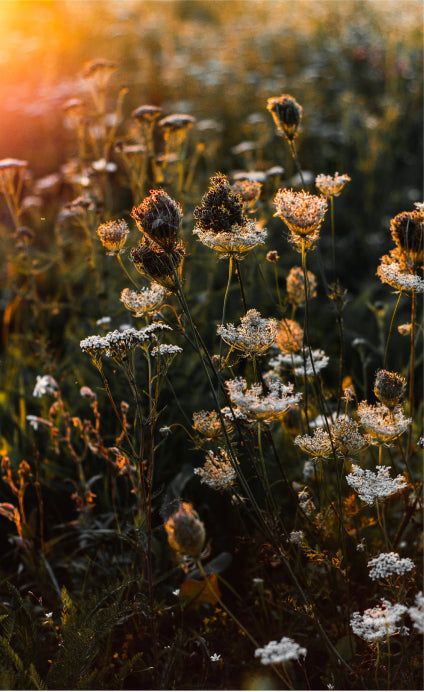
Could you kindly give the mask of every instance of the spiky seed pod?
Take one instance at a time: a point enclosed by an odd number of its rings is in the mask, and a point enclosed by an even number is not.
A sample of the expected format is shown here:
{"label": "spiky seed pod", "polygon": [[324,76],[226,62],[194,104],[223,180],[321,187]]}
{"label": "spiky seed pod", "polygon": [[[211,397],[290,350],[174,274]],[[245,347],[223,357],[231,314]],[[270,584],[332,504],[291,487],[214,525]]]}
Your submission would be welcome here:
{"label": "spiky seed pod", "polygon": [[401,402],[403,398],[407,380],[396,373],[382,369],[377,371],[374,387],[374,392],[376,396],[382,404],[391,410]]}
{"label": "spiky seed pod", "polygon": [[130,250],[130,256],[137,270],[142,274],[171,291],[175,291],[176,287],[176,282],[173,268],[175,268],[179,279],[181,278],[182,262],[185,254],[185,250],[182,243],[175,245],[171,251],[167,252],[159,246],[147,241]]}
{"label": "spiky seed pod", "polygon": [[411,212],[402,212],[393,218],[390,225],[391,234],[394,241],[401,252],[408,255],[416,267],[423,263],[423,243],[424,213],[420,210],[415,210]]}
{"label": "spiky seed pod", "polygon": [[171,252],[175,246],[182,221],[182,212],[181,205],[169,197],[167,193],[162,190],[151,190],[149,196],[145,198],[141,204],[132,208],[131,216],[135,221],[139,230],[152,241],[156,243],[167,252]]}
{"label": "spiky seed pod", "polygon": [[172,515],[165,524],[165,529],[167,533],[169,545],[179,554],[183,556],[188,556],[195,559],[200,557],[206,538],[206,533],[204,525],[190,503],[182,502],[177,512]]}
{"label": "spiky seed pod", "polygon": [[226,176],[219,173],[210,179],[210,186],[208,191],[203,195],[201,205],[195,207],[193,214],[197,222],[197,226],[203,231],[216,233],[231,232],[235,226],[242,227],[247,224],[247,219],[243,213],[243,203],[240,195],[233,191]]}
{"label": "spiky seed pod", "polygon": [[279,97],[272,97],[267,100],[267,108],[271,113],[279,133],[291,141],[297,136],[302,116],[302,108],[292,96],[284,94]]}

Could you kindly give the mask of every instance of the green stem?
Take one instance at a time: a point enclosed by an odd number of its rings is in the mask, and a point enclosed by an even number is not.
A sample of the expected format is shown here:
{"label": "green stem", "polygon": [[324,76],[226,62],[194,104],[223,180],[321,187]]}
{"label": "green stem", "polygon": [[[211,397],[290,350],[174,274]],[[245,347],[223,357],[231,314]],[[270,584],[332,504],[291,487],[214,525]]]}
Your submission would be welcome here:
{"label": "green stem", "polygon": [[235,260],[236,274],[239,282],[242,300],[244,312],[246,315],[247,311],[247,307],[244,289],[243,283],[241,275],[239,263],[238,259],[235,258]]}
{"label": "green stem", "polygon": [[332,195],[330,197],[330,207],[331,221],[332,243],[332,256],[333,270],[334,280],[336,280],[336,266],[335,243],[335,236],[334,213],[334,199]]}
{"label": "green stem", "polygon": [[385,353],[383,368],[386,369],[388,356],[388,350],[394,322],[395,317],[402,295],[402,291],[400,291],[399,294],[393,313],[390,325],[389,332],[387,337]]}
{"label": "green stem", "polygon": [[[412,290],[411,322],[411,336],[410,359],[409,405],[409,416],[412,420],[414,413],[414,381],[415,371],[414,373],[415,365],[415,324],[416,302],[416,291]],[[409,460],[412,441],[412,431],[413,423],[411,422],[408,433],[408,444],[406,456]]]}
{"label": "green stem", "polygon": [[119,263],[121,267],[133,285],[137,290],[139,290],[139,286],[137,284],[131,276],[123,263],[121,257],[119,253],[117,253],[116,256]]}
{"label": "green stem", "polygon": [[288,140],[289,142],[290,150],[294,161],[296,166],[297,171],[300,177],[303,189],[306,190],[306,187],[299,161],[295,145],[294,140]]}

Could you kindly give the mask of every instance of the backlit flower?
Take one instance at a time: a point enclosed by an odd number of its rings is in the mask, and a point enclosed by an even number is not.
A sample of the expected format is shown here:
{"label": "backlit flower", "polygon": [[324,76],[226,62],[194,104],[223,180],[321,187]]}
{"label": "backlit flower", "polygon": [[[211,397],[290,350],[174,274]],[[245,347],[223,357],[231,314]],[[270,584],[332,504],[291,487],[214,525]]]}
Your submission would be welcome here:
{"label": "backlit flower", "polygon": [[365,610],[362,615],[358,612],[353,613],[350,621],[353,632],[358,636],[367,641],[372,643],[383,639],[394,634],[399,631],[399,626],[398,622],[408,608],[399,603],[393,604],[382,598],[382,605]]}
{"label": "backlit flower", "polygon": [[262,318],[259,312],[255,309],[250,309],[240,321],[240,325],[236,327],[231,323],[224,325],[219,325],[217,329],[218,335],[228,344],[232,347],[242,352],[242,356],[246,357],[265,353],[276,340],[278,325],[277,320],[270,318],[271,319]]}
{"label": "backlit flower", "polygon": [[302,394],[297,393],[293,393],[293,384],[285,385],[277,378],[269,375],[265,376],[266,392],[261,384],[252,384],[249,388],[245,379],[241,378],[226,381],[226,385],[232,402],[238,407],[250,418],[259,421],[266,421],[277,420],[282,417],[289,407],[299,403]]}
{"label": "backlit flower", "polygon": [[367,504],[372,505],[375,500],[384,500],[391,495],[396,493],[403,489],[407,484],[403,476],[399,474],[396,478],[391,478],[390,473],[390,468],[385,466],[376,466],[377,473],[364,469],[353,463],[351,473],[346,476],[347,483],[356,490],[360,498]]}
{"label": "backlit flower", "polygon": [[302,657],[306,656],[307,652],[306,648],[301,647],[293,640],[287,637],[283,637],[279,642],[275,641],[271,641],[262,648],[255,649],[255,657],[260,657],[260,660],[263,665],[268,665],[282,663]]}
{"label": "backlit flower", "polygon": [[348,175],[344,174],[340,175],[337,171],[333,176],[328,175],[320,174],[316,177],[315,182],[316,186],[320,191],[323,194],[327,197],[335,196],[339,196],[346,182],[350,181],[351,179]]}

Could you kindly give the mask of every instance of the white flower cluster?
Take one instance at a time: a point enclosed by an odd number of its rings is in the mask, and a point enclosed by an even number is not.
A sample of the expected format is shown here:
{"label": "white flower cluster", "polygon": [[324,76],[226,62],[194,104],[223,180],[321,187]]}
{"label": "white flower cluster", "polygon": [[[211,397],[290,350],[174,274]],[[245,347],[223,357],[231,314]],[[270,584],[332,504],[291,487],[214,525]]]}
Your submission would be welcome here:
{"label": "white flower cluster", "polygon": [[276,339],[278,328],[278,322],[274,319],[261,318],[260,312],[255,309],[251,309],[241,318],[239,327],[235,327],[232,323],[225,325],[218,325],[217,332],[225,342],[234,348],[241,351],[245,357],[265,353]]}
{"label": "white flower cluster", "polygon": [[414,627],[422,634],[424,634],[424,597],[422,592],[419,592],[415,598],[415,606],[410,607],[408,610],[409,615],[414,624]]}
{"label": "white flower cluster", "polygon": [[313,366],[312,367],[311,355],[307,346],[305,349],[301,349],[299,353],[280,353],[272,358],[269,362],[270,367],[274,370],[278,371],[280,367],[291,368],[295,377],[304,377],[306,367],[306,377],[314,377],[314,368],[316,375],[328,365],[329,358],[322,349],[312,349]]}
{"label": "white flower cluster", "polygon": [[393,604],[382,598],[382,605],[365,610],[363,614],[356,612],[352,614],[350,622],[353,632],[358,636],[367,641],[372,642],[378,641],[394,634],[399,631],[398,622],[407,610],[405,606],[399,603]]}
{"label": "white flower cluster", "polygon": [[306,434],[302,436],[300,435],[295,437],[294,444],[300,447],[302,451],[316,458],[325,458],[331,455],[332,451],[332,447],[330,435],[321,426],[314,431],[313,437]]}
{"label": "white flower cluster", "polygon": [[264,244],[267,234],[266,229],[259,227],[255,221],[248,221],[245,225],[241,226],[237,225],[233,225],[230,231],[217,233],[210,231],[206,231],[197,226],[194,228],[193,233],[198,235],[199,240],[205,245],[216,252],[223,258],[231,256],[241,259],[245,253],[252,249],[259,244]]}
{"label": "white flower cluster", "polygon": [[237,406],[249,417],[256,420],[274,420],[280,418],[289,407],[296,404],[300,401],[301,394],[293,394],[293,384],[285,385],[277,378],[269,375],[265,379],[266,385],[268,390],[265,394],[261,384],[252,384],[248,390],[246,380],[240,377],[235,379],[226,381],[226,385],[232,402]]}
{"label": "white flower cluster", "polygon": [[147,342],[158,339],[155,332],[172,329],[163,323],[154,323],[140,330],[130,327],[123,330],[115,330],[107,334],[103,337],[98,335],[88,337],[80,342],[81,350],[92,355],[103,353],[108,357],[118,357],[135,348],[142,345]]}
{"label": "white flower cluster", "polygon": [[301,657],[305,657],[307,653],[306,648],[301,647],[293,640],[287,637],[283,637],[280,642],[274,641],[270,641],[265,647],[256,649],[255,652],[255,657],[260,657],[261,663],[264,665],[283,663]]}
{"label": "white flower cluster", "polygon": [[232,465],[227,451],[223,448],[219,448],[219,455],[214,454],[212,450],[209,450],[206,455],[206,461],[203,467],[198,467],[194,469],[194,473],[200,477],[201,482],[216,490],[226,489],[234,484],[236,477],[236,473]]}
{"label": "white flower cluster", "polygon": [[304,539],[304,532],[300,530],[298,531],[292,531],[290,534],[290,541],[291,543],[300,547],[302,546],[302,543]]}
{"label": "white flower cluster", "polygon": [[378,444],[387,443],[395,439],[405,432],[412,420],[405,418],[402,408],[399,406],[392,411],[382,404],[378,403],[374,406],[368,405],[366,401],[362,401],[358,407],[357,412],[361,423],[370,436],[370,443],[380,445]]}
{"label": "white flower cluster", "polygon": [[120,300],[124,303],[125,307],[133,312],[135,317],[139,317],[150,314],[158,308],[162,302],[166,293],[166,289],[162,286],[156,283],[152,283],[150,288],[146,287],[142,288],[140,292],[137,292],[127,288],[123,289]]}
{"label": "white flower cluster", "polygon": [[376,557],[368,561],[369,575],[372,580],[385,579],[394,575],[402,575],[415,569],[415,563],[409,558],[400,558],[398,553],[392,552],[387,553],[382,553]]}
{"label": "white flower cluster", "polygon": [[417,293],[424,293],[424,280],[417,275],[404,272],[398,263],[393,262],[388,264],[382,263],[379,266],[377,270],[377,274],[382,282],[390,285],[398,290],[414,291]]}
{"label": "white flower cluster", "polygon": [[358,454],[369,445],[369,439],[368,434],[364,436],[360,433],[358,423],[345,415],[337,418],[332,425],[331,429],[337,451],[343,455],[349,457]]}
{"label": "white flower cluster", "polygon": [[33,391],[33,397],[41,397],[47,394],[54,394],[59,388],[57,383],[54,378],[49,375],[45,375],[41,376],[37,376],[36,384]]}
{"label": "white flower cluster", "polygon": [[180,353],[184,350],[180,347],[175,345],[162,344],[154,347],[151,352],[151,355],[155,357],[158,355],[163,356],[174,356]]}
{"label": "white flower cluster", "polygon": [[382,466],[377,466],[377,473],[367,470],[363,470],[358,465],[353,464],[351,473],[346,476],[347,483],[357,491],[360,498],[369,505],[372,505],[376,499],[384,499],[404,488],[407,484],[402,475],[399,475],[392,479],[390,475],[390,467]]}

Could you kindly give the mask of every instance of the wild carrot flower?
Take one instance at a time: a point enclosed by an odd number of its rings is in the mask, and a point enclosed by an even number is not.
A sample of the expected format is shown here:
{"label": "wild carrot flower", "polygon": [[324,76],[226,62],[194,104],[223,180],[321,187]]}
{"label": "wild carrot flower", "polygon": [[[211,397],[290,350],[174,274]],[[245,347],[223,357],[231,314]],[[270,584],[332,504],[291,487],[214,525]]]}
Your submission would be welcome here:
{"label": "wild carrot flower", "polygon": [[312,436],[306,434],[302,436],[298,435],[294,440],[294,444],[300,447],[301,450],[306,453],[317,459],[324,459],[330,456],[332,452],[332,448],[330,435],[323,428],[319,427],[314,432]]}
{"label": "wild carrot flower", "polygon": [[164,357],[168,360],[172,359],[174,356],[183,352],[182,348],[176,345],[168,344],[161,344],[154,347],[151,351],[151,356],[155,357],[159,356]]}
{"label": "wild carrot flower", "polygon": [[127,223],[123,220],[119,220],[115,221],[111,221],[101,224],[97,229],[97,234],[103,246],[109,251],[108,254],[112,255],[120,253],[126,241],[126,239],[129,233],[129,229]]}
{"label": "wild carrot flower", "polygon": [[33,397],[41,397],[47,394],[55,394],[59,388],[57,383],[54,378],[49,375],[45,375],[41,376],[37,376],[36,380],[36,384],[33,391]]}
{"label": "wild carrot flower", "polygon": [[[305,302],[304,274],[301,267],[292,267],[287,278],[286,283],[288,298],[289,302],[297,306],[302,306]],[[309,300],[317,295],[316,289],[317,285],[316,277],[312,272],[308,271],[307,274],[307,280],[308,294]]]}
{"label": "wild carrot flower", "polygon": [[365,610],[362,615],[358,612],[353,613],[350,621],[353,632],[358,636],[371,643],[381,640],[398,632],[399,628],[398,622],[408,609],[400,603],[391,604],[388,600],[382,599],[382,605]]}
{"label": "wild carrot flower", "polygon": [[415,605],[409,608],[408,611],[410,617],[413,622],[415,628],[422,634],[424,634],[424,597],[422,591],[416,595],[415,600]]}
{"label": "wild carrot flower", "polygon": [[227,451],[220,447],[219,454],[215,454],[211,449],[206,454],[206,461],[203,467],[198,467],[194,469],[194,473],[200,477],[201,482],[216,490],[221,490],[226,489],[234,485],[236,478],[236,473],[231,463],[229,455]]}
{"label": "wild carrot flower", "polygon": [[412,420],[405,417],[400,405],[392,410],[380,403],[373,406],[364,401],[358,405],[357,412],[361,423],[369,435],[370,443],[375,445],[386,444],[394,440],[405,432]]}
{"label": "wild carrot flower", "polygon": [[353,463],[351,473],[346,476],[347,483],[356,490],[361,500],[370,505],[374,504],[374,500],[384,500],[391,495],[406,487],[407,483],[401,474],[391,479],[390,472],[390,467],[380,466],[376,467],[377,473],[363,469]]}
{"label": "wild carrot flower", "polygon": [[144,199],[142,203],[132,209],[131,216],[135,221],[138,228],[145,236],[158,245],[166,252],[171,252],[176,245],[178,233],[181,227],[182,221],[182,216],[181,205],[172,199],[162,190],[151,190],[149,196]]}
{"label": "wild carrot flower", "polygon": [[278,325],[277,321],[272,318],[262,318],[259,312],[255,309],[251,309],[240,319],[240,326],[236,327],[231,323],[217,326],[217,333],[225,342],[242,353],[243,357],[264,354],[276,340]]}
{"label": "wild carrot flower", "polygon": [[389,260],[393,259],[388,255],[386,255],[381,258],[381,262],[376,272],[381,281],[388,284],[399,291],[414,291],[417,293],[424,293],[424,280],[419,275],[405,271],[404,270],[399,262]]}
{"label": "wild carrot flower", "polygon": [[320,349],[313,349],[311,353],[307,347],[301,349],[299,353],[279,353],[269,360],[269,364],[273,372],[278,372],[283,367],[291,370],[296,377],[304,377],[306,372],[306,377],[314,377],[314,371],[316,375],[329,364],[329,357]]}
{"label": "wild carrot flower", "polygon": [[411,212],[402,212],[396,216],[391,220],[390,227],[392,237],[397,247],[402,254],[408,256],[413,266],[418,267],[423,263],[423,245],[424,223],[424,212],[418,208]]}
{"label": "wild carrot flower", "polygon": [[297,136],[302,116],[302,108],[293,97],[287,94],[284,94],[279,97],[272,97],[267,100],[267,109],[271,114],[278,131],[281,135],[286,137],[290,142]]}
{"label": "wild carrot flower", "polygon": [[333,176],[328,175],[320,174],[315,178],[315,184],[322,194],[324,194],[326,197],[339,196],[346,182],[350,181],[351,179],[348,175],[344,174],[340,175],[337,171]]}
{"label": "wild carrot flower", "polygon": [[276,344],[281,351],[286,354],[290,354],[298,352],[302,348],[304,335],[301,327],[296,321],[288,319],[282,319],[278,324],[278,331],[276,340]]}
{"label": "wild carrot flower", "polygon": [[247,210],[252,208],[258,200],[260,196],[262,185],[258,182],[253,180],[246,179],[242,180],[238,180],[231,185],[232,191],[239,195],[243,203],[244,209]]}
{"label": "wild carrot flower", "polygon": [[226,176],[219,174],[211,178],[209,190],[203,196],[201,205],[197,206],[193,213],[197,223],[193,231],[204,245],[216,251],[221,258],[232,256],[238,258],[243,258],[244,254],[259,244],[263,244],[267,234],[266,230],[258,226],[256,222],[247,218],[243,212],[243,201],[239,194],[233,191]]}
{"label": "wild carrot flower", "polygon": [[138,121],[151,123],[155,121],[162,113],[162,108],[152,105],[144,105],[134,109],[131,115],[134,119]]}
{"label": "wild carrot flower", "polygon": [[140,317],[149,315],[155,312],[160,306],[166,294],[166,291],[164,287],[156,283],[151,283],[150,287],[143,287],[139,293],[128,288],[123,289],[120,299],[124,304],[127,309],[133,312],[135,317]]}
{"label": "wild carrot flower", "polygon": [[339,416],[331,426],[331,431],[336,449],[343,457],[352,457],[357,455],[365,449],[369,444],[369,440],[368,435],[361,435],[357,422],[351,419],[347,416]]}
{"label": "wild carrot flower", "polygon": [[302,657],[304,658],[307,653],[307,649],[299,646],[295,641],[287,637],[283,637],[279,642],[275,641],[271,641],[262,648],[255,649],[255,657],[260,657],[260,660],[263,665],[268,665],[282,663]]}
{"label": "wild carrot flower", "polygon": [[253,384],[248,388],[246,380],[240,377],[235,379],[226,381],[226,385],[232,402],[237,406],[250,418],[259,421],[270,421],[280,419],[289,407],[299,403],[302,394],[293,393],[294,384],[284,385],[278,378],[271,376],[265,376],[266,392],[261,384]]}
{"label": "wild carrot flower", "polygon": [[400,558],[398,553],[392,552],[387,553],[382,553],[368,561],[367,565],[369,569],[369,575],[372,580],[386,579],[395,575],[402,575],[415,569],[415,563],[409,558]]}
{"label": "wild carrot flower", "polygon": [[319,230],[327,210],[327,202],[325,197],[313,195],[303,191],[299,192],[295,192],[290,189],[280,189],[275,196],[274,203],[277,209],[274,215],[279,217],[283,220],[290,230],[289,240],[299,250],[303,244],[308,249],[312,249],[319,238]]}
{"label": "wild carrot flower", "polygon": [[374,393],[381,403],[390,410],[393,410],[403,400],[406,383],[406,379],[394,372],[390,372],[383,369],[377,371],[374,387]]}
{"label": "wild carrot flower", "polygon": [[181,556],[187,556],[196,559],[200,557],[203,549],[206,538],[206,533],[204,525],[190,503],[185,502],[181,502],[178,510],[169,518],[165,524],[165,528],[170,546]]}
{"label": "wild carrot flower", "polygon": [[137,330],[131,327],[121,331],[117,330],[110,332],[103,337],[96,335],[88,337],[80,342],[81,351],[88,353],[93,356],[97,356],[103,353],[108,357],[115,358],[121,358],[136,347],[142,346],[147,343],[157,340],[156,332],[167,330],[171,330],[171,328],[163,323],[154,323],[140,330]]}
{"label": "wild carrot flower", "polygon": [[[223,433],[221,422],[216,411],[205,411],[204,410],[193,413],[193,428],[202,435],[210,439],[222,437]],[[229,421],[225,420],[226,428],[228,433],[232,432],[232,427]]]}
{"label": "wild carrot flower", "polygon": [[305,537],[304,536],[304,532],[300,530],[298,531],[291,531],[289,536],[290,540],[291,543],[299,547],[301,547]]}
{"label": "wild carrot flower", "polygon": [[99,60],[94,60],[86,64],[83,71],[83,77],[87,80],[91,80],[96,83],[97,87],[101,89],[106,86],[112,74],[116,71],[117,67],[116,63],[103,59],[97,59]]}

